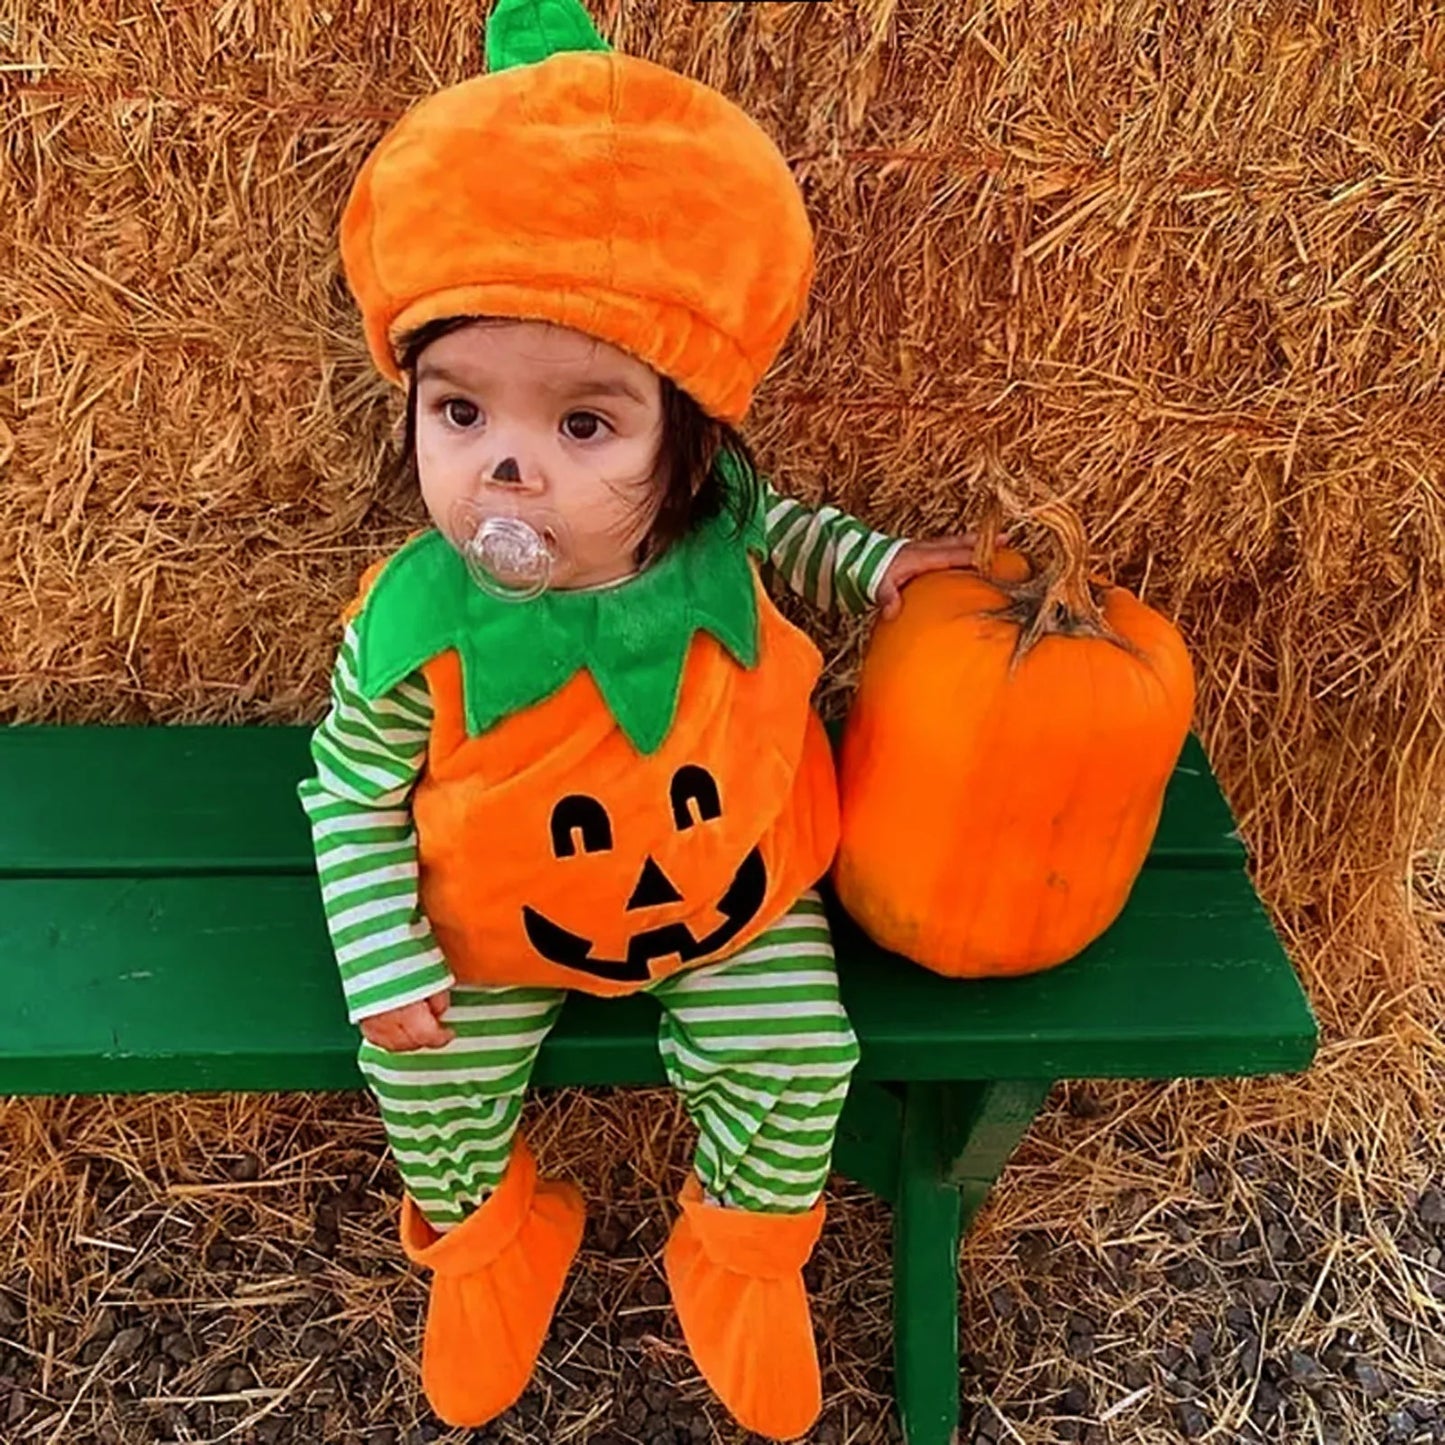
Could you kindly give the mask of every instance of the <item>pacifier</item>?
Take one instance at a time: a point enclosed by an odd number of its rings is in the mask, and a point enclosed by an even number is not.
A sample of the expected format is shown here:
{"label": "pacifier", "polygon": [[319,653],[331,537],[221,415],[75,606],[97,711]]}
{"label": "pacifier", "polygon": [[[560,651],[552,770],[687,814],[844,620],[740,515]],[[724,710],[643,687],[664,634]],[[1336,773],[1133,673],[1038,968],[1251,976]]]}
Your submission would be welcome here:
{"label": "pacifier", "polygon": [[546,508],[523,504],[521,499],[503,494],[461,499],[452,509],[449,528],[452,541],[462,556],[472,579],[485,593],[505,601],[526,601],[541,595],[548,587],[558,564],[566,551],[566,528],[559,515]]}

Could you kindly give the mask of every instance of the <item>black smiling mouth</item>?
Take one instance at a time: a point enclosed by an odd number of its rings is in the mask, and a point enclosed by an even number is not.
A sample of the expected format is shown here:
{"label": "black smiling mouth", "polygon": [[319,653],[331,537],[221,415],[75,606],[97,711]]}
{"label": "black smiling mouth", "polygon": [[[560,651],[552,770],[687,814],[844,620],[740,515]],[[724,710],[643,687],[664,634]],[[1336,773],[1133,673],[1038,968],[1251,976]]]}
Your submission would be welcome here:
{"label": "black smiling mouth", "polygon": [[637,933],[630,939],[625,960],[592,958],[592,940],[566,930],[530,906],[522,907],[528,942],[549,962],[613,982],[646,982],[651,976],[652,962],[674,955],[685,965],[719,951],[736,938],[760,911],[766,894],[767,872],[759,847],[751,849],[716,908],[725,921],[699,940],[687,925],[679,922]]}

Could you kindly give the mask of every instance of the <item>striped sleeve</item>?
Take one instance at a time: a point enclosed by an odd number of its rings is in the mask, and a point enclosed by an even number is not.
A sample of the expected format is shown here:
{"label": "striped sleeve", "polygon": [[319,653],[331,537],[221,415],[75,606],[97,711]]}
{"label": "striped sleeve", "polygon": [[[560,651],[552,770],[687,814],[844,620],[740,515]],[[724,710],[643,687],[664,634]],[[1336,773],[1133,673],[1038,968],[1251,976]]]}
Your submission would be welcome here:
{"label": "striped sleeve", "polygon": [[832,505],[815,509],[778,493],[765,481],[763,502],[767,551],[771,565],[788,586],[822,611],[835,609],[852,614],[862,614],[875,603],[878,586],[895,556],[908,542],[873,530]]}
{"label": "striped sleeve", "polygon": [[313,735],[311,750],[316,772],[300,784],[299,795],[311,825],[324,910],[352,1023],[450,988],[454,981],[418,903],[417,841],[408,801],[425,757],[431,718],[431,700],[420,680],[408,680],[377,701],[364,699],[356,682],[356,632],[348,626],[332,676],[332,709]]}

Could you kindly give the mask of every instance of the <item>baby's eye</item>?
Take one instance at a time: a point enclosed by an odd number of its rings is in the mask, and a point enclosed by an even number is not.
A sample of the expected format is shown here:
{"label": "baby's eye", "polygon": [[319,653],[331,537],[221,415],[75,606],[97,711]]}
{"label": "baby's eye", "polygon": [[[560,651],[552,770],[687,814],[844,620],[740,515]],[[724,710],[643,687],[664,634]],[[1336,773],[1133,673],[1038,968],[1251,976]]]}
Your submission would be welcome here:
{"label": "baby's eye", "polygon": [[564,430],[571,439],[579,441],[588,441],[599,435],[601,431],[607,427],[607,423],[597,414],[586,411],[575,411],[568,414],[563,421]]}
{"label": "baby's eye", "polygon": [[442,403],[441,410],[445,419],[454,426],[464,429],[474,426],[479,417],[479,410],[473,403],[460,398],[449,398]]}

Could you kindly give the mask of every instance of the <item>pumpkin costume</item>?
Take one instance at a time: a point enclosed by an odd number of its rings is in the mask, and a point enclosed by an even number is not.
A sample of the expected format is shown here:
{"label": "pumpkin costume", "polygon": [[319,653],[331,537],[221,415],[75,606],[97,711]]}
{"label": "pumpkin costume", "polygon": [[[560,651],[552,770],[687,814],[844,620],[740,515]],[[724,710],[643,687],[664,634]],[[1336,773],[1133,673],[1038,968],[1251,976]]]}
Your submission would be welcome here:
{"label": "pumpkin costume", "polygon": [[[837,802],[830,746],[808,700],[821,660],[813,644],[784,620],[762,590],[733,520],[723,515],[686,538],[624,588],[552,592],[521,606],[489,596],[474,586],[456,549],[433,531],[404,548],[381,573],[363,605],[358,632],[358,686],[373,699],[419,669],[434,704],[426,770],[411,799],[423,862],[421,904],[457,982],[475,986],[574,988],[597,994],[623,994],[747,944],[828,870],[838,838]],[[477,859],[488,858],[486,889],[477,888]]]}
{"label": "pumpkin costume", "polygon": [[[421,1371],[430,1403],[449,1424],[479,1425],[513,1404],[527,1383],[581,1236],[584,1204],[571,1186],[543,1179],[516,1128],[532,1065],[569,992],[647,992],[659,1001],[662,1062],[699,1132],[696,1163],[664,1261],[685,1337],[704,1376],[743,1425],[779,1439],[804,1433],[820,1409],[819,1374],[801,1271],[823,1221],[821,1196],[858,1047],[838,998],[831,942],[815,884],[832,862],[839,821],[831,752],[808,699],[822,662],[812,643],[777,611],[760,579],[768,571],[820,606],[864,611],[901,545],[829,507],[812,510],[761,485],[748,513],[744,477],[719,472],[737,513],[701,525],[624,583],[505,602],[478,590],[449,540],[427,531],[373,570],[349,614],[302,801],[311,822],[326,916],[353,1022],[450,991],[447,1046],[395,1053],[363,1041],[359,1056],[407,1190],[401,1235],[408,1257],[434,1274]],[[599,337],[639,357],[719,419],[738,420],[802,307],[813,268],[810,226],[785,162],[765,133],[716,91],[638,59],[611,54],[575,0],[501,0],[487,25],[489,73],[421,101],[365,161],[342,219],[342,256],[377,368],[396,380],[400,337],[425,321],[465,314],[545,320]]]}

